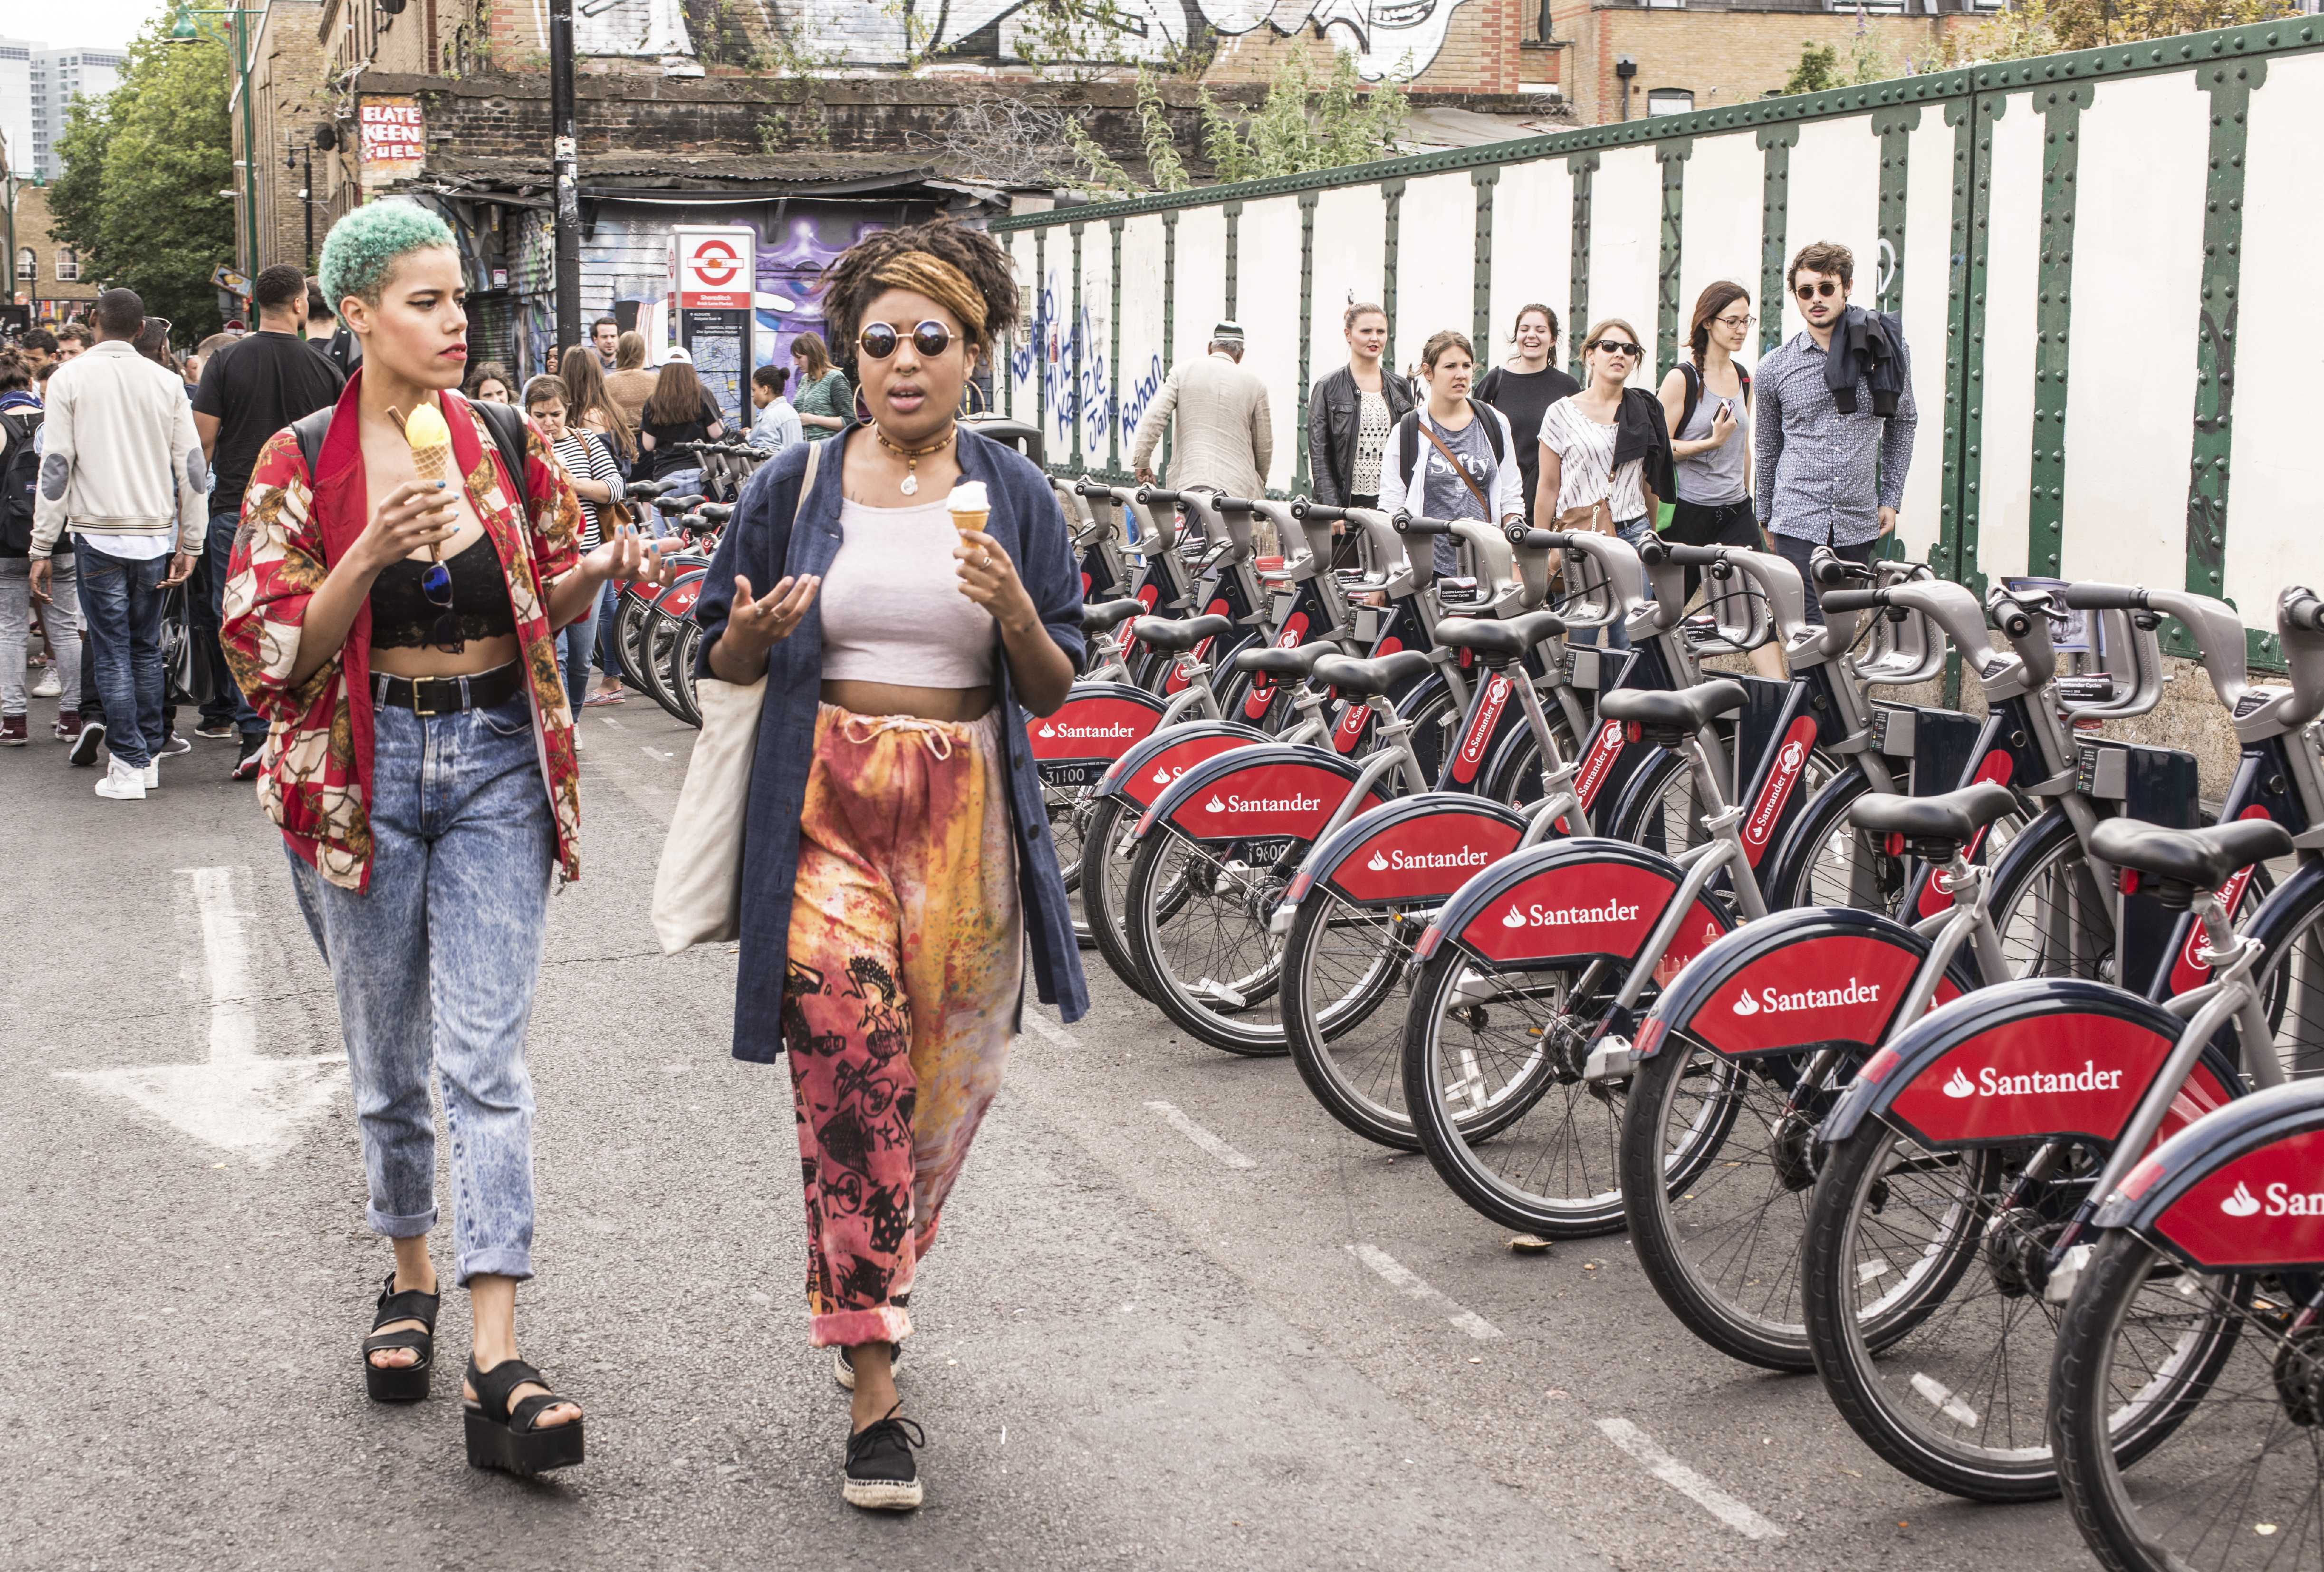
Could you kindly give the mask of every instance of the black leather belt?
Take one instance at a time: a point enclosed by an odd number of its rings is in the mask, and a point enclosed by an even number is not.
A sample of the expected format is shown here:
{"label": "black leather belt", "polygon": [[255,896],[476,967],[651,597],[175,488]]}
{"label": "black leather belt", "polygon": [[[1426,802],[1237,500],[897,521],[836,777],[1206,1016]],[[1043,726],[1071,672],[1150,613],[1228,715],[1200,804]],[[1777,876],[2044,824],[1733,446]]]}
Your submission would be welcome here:
{"label": "black leather belt", "polygon": [[494,707],[514,696],[521,687],[521,663],[512,661],[482,673],[456,677],[409,679],[375,671],[371,674],[374,703],[406,709],[423,716]]}

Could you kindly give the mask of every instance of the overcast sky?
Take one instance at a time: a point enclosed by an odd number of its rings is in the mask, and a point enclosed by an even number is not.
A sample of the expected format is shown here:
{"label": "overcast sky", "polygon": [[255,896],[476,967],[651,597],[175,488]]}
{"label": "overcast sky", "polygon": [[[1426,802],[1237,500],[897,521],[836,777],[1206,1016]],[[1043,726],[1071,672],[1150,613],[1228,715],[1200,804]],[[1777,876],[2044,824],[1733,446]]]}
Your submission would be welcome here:
{"label": "overcast sky", "polygon": [[[172,0],[72,0],[69,5],[38,5],[29,3],[0,6],[0,32],[14,37],[31,39],[51,48],[87,47],[123,47],[130,43],[148,17],[169,9]],[[221,10],[233,0],[196,0]]]}

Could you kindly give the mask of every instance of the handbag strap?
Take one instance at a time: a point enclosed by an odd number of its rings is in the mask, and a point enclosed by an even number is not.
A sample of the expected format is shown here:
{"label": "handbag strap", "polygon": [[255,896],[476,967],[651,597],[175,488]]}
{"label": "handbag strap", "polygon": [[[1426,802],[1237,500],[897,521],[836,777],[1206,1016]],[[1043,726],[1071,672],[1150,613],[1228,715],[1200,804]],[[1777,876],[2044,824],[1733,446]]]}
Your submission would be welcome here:
{"label": "handbag strap", "polygon": [[1491,515],[1491,505],[1480,487],[1449,447],[1436,433],[1432,423],[1424,416],[1416,416],[1417,430],[1445,457],[1453,472],[1460,477],[1484,511],[1485,522],[1495,522]]}

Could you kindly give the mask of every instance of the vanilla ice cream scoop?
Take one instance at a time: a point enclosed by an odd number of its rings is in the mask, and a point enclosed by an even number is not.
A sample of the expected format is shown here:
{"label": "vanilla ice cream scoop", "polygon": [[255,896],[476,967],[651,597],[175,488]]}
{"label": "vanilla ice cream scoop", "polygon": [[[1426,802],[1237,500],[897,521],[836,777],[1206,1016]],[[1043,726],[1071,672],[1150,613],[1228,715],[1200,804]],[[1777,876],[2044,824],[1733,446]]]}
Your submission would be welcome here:
{"label": "vanilla ice cream scoop", "polygon": [[987,488],[984,483],[976,481],[961,481],[950,493],[947,506],[954,513],[988,513],[990,505]]}

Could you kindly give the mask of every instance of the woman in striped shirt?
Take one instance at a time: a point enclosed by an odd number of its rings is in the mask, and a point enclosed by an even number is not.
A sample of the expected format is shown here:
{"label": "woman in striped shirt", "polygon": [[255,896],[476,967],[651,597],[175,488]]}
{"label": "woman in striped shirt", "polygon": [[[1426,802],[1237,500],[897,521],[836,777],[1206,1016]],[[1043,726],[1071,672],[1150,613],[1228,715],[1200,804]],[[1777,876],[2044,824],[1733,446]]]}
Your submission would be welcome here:
{"label": "woman in striped shirt", "polygon": [[[605,445],[598,437],[567,426],[567,416],[571,399],[566,384],[559,377],[541,375],[526,384],[523,396],[527,413],[549,440],[555,456],[578,496],[583,522],[579,548],[585,556],[602,543],[604,509],[617,498],[621,472]],[[591,652],[595,648],[597,623],[604,602],[601,596],[586,615],[565,625],[557,634],[558,656],[571,709],[576,716],[586,698]],[[579,748],[582,740],[576,728],[574,744]]]}

